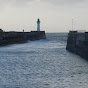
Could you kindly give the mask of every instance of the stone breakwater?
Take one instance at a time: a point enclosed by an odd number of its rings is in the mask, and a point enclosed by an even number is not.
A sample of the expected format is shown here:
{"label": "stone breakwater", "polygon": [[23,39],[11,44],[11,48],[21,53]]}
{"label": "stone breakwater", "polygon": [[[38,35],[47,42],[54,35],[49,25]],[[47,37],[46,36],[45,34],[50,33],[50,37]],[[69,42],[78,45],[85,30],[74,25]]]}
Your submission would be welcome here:
{"label": "stone breakwater", "polygon": [[34,41],[35,40],[46,39],[45,31],[32,31],[30,32],[0,32],[0,46],[3,45],[5,45],[15,43],[22,43],[27,41],[28,40]]}
{"label": "stone breakwater", "polygon": [[67,44],[66,49],[71,52],[77,54],[82,57],[86,59],[88,59],[88,32],[84,32],[83,34],[83,32],[73,31],[69,31],[67,40]]}

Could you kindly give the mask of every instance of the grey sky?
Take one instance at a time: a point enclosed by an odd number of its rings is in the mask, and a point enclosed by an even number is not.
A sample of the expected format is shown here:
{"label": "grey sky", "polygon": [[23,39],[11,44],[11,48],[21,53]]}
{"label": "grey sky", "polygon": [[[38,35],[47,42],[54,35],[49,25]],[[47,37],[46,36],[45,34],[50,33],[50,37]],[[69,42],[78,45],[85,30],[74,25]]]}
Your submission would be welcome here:
{"label": "grey sky", "polygon": [[6,31],[12,31],[10,30],[18,31],[22,31],[24,29],[26,31],[36,30],[36,22],[38,17],[40,18],[41,22],[41,30],[45,30],[47,32],[66,32],[72,29],[72,19],[74,19],[74,30],[87,30],[88,32],[88,24],[87,26],[88,20],[88,0],[0,0],[0,28],[1,28]]}

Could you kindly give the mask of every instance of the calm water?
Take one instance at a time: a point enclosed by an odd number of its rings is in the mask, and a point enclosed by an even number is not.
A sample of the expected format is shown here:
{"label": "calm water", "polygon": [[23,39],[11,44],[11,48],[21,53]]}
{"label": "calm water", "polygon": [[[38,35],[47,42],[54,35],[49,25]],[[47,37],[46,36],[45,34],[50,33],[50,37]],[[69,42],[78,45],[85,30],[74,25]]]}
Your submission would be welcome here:
{"label": "calm water", "polygon": [[21,44],[14,44],[2,47],[0,47],[0,88],[88,88],[88,62],[83,59],[80,57],[65,50],[66,46],[67,34],[47,34],[47,38],[46,40],[32,41],[28,41],[27,43]]}

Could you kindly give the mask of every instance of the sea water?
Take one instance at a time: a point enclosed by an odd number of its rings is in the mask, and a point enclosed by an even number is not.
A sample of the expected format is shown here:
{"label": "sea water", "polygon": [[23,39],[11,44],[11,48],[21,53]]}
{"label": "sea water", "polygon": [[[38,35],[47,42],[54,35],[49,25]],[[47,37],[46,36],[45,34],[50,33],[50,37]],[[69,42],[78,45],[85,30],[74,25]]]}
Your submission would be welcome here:
{"label": "sea water", "polygon": [[18,44],[14,44],[1,47],[0,48],[0,88],[88,88],[88,61],[85,60],[79,56],[76,55],[67,51],[66,50],[67,33],[47,33],[46,35],[47,39],[46,40],[30,41],[26,42],[28,43]]}

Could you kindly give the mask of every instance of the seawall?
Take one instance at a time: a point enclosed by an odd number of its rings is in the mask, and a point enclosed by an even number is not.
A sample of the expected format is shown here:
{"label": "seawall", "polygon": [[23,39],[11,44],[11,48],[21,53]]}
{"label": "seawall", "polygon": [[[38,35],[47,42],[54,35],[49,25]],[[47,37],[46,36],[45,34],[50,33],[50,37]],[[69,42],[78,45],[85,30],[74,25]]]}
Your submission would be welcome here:
{"label": "seawall", "polygon": [[0,32],[0,46],[3,45],[5,45],[15,43],[22,43],[27,41],[28,40],[34,41],[35,40],[46,39],[45,31],[32,31],[30,32]]}
{"label": "seawall", "polygon": [[83,32],[73,31],[69,31],[67,41],[66,49],[71,52],[77,54],[82,57],[86,59],[88,59],[88,32]]}

